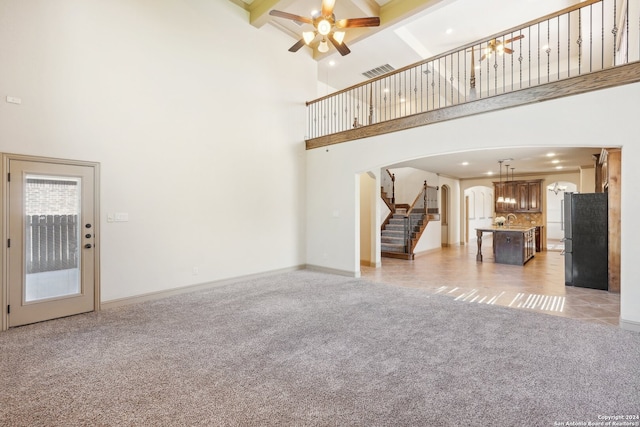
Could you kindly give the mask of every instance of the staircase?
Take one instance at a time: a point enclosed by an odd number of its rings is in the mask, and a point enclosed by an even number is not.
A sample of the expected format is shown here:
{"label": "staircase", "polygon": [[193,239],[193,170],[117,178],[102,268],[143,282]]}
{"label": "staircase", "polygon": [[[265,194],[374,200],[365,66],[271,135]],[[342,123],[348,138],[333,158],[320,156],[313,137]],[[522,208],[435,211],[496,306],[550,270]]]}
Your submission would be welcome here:
{"label": "staircase", "polygon": [[[406,212],[406,208],[397,208],[395,213],[389,219],[381,231],[381,256],[409,260],[415,259],[413,251],[420,237],[426,228],[429,220],[439,220],[439,214],[426,214],[423,212],[413,212],[407,216]],[[405,232],[405,226],[409,226],[408,232]]]}
{"label": "staircase", "polygon": [[405,222],[406,208],[397,208],[396,211],[383,226],[381,233],[381,248],[382,256],[393,257],[400,257],[396,254],[405,254],[406,252]]}
{"label": "staircase", "polygon": [[[437,208],[428,208],[426,195],[429,188],[437,190],[437,187],[428,187],[425,180],[423,189],[412,205],[404,204],[393,204],[384,189],[381,189],[381,196],[391,212],[381,227],[381,256],[386,257],[410,260],[414,259],[414,250],[429,221],[438,221],[440,218]],[[421,204],[416,202],[421,201]]]}

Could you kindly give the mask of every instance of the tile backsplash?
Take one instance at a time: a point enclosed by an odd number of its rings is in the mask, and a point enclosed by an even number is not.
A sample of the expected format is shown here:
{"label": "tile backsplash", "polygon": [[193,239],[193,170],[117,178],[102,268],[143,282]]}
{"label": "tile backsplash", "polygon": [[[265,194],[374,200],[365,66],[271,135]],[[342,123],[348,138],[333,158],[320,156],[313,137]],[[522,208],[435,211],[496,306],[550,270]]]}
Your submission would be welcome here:
{"label": "tile backsplash", "polygon": [[[512,216],[511,218],[512,224],[517,225],[524,226],[539,225],[543,225],[542,213],[515,213],[516,217],[515,221]],[[506,218],[510,212],[496,212],[495,216],[503,216]]]}

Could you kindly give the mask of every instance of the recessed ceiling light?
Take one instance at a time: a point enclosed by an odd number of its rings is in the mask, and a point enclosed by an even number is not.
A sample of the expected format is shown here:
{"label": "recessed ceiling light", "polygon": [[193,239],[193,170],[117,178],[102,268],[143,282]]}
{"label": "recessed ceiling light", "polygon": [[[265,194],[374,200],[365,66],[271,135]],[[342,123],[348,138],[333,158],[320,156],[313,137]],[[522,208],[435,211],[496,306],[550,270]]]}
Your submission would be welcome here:
{"label": "recessed ceiling light", "polygon": [[461,165],[465,166],[469,165],[469,162],[465,161],[461,163],[463,164]]}
{"label": "recessed ceiling light", "polygon": [[551,152],[550,152],[546,154],[547,157],[551,157],[555,156],[555,153]]}
{"label": "recessed ceiling light", "polygon": [[556,166],[556,169],[563,169],[563,166]]}
{"label": "recessed ceiling light", "polygon": [[555,159],[551,161],[553,162],[551,163],[556,164],[560,162],[560,160],[556,159]]}
{"label": "recessed ceiling light", "polygon": [[452,28],[448,28],[446,31],[446,33],[447,35],[452,34],[453,30]]}
{"label": "recessed ceiling light", "polygon": [[334,60],[331,60],[329,63],[330,66],[335,66],[336,64]]}

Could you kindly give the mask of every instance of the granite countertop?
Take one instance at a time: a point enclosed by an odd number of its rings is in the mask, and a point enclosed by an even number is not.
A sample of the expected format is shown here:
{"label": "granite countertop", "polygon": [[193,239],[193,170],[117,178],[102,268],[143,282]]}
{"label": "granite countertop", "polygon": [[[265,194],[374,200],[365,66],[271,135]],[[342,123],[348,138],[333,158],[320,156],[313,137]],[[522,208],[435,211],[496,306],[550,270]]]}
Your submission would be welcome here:
{"label": "granite countertop", "polygon": [[512,225],[514,226],[495,226],[476,228],[477,231],[490,232],[525,232],[536,228],[536,226],[518,226]]}

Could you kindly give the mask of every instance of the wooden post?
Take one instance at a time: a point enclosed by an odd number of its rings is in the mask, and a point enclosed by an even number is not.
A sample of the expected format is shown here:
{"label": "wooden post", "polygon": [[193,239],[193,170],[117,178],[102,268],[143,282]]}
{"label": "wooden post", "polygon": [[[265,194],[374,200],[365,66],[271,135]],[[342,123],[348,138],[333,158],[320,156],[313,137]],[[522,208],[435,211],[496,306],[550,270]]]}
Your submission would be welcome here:
{"label": "wooden post", "polygon": [[621,148],[615,148],[613,149],[607,149],[607,157],[608,207],[609,211],[608,220],[608,236],[609,240],[608,261],[608,291],[618,293],[620,292],[620,283],[621,225]]}

